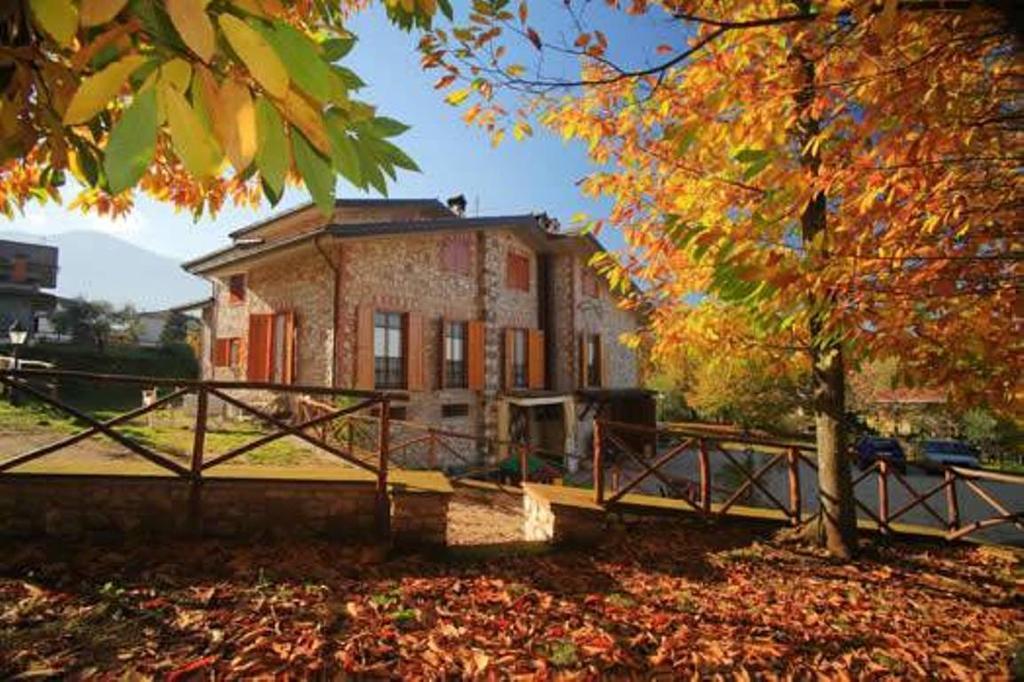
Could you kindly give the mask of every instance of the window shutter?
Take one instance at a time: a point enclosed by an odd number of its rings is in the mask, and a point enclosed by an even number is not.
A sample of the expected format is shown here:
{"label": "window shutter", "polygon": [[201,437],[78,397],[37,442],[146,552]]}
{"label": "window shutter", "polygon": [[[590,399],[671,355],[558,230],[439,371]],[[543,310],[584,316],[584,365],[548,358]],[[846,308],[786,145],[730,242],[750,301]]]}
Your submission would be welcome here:
{"label": "window shutter", "polygon": [[443,316],[439,320],[439,326],[437,338],[438,343],[437,348],[437,386],[440,390],[446,388],[445,370],[447,359],[447,347],[445,341],[445,336],[447,325],[447,321]]}
{"label": "window shutter", "polygon": [[605,388],[609,387],[608,376],[608,353],[604,339],[602,334],[597,337],[598,355],[598,372],[601,387]]}
{"label": "window shutter", "polygon": [[215,340],[214,354],[213,363],[215,367],[227,367],[230,363],[230,347],[231,339],[225,338]]}
{"label": "window shutter", "polygon": [[273,315],[250,315],[249,322],[249,347],[247,371],[248,381],[261,382],[269,381],[271,375],[273,351]]}
{"label": "window shutter", "polygon": [[504,337],[504,385],[506,390],[510,390],[513,386],[513,363],[514,341],[514,329],[506,327]]}
{"label": "window shutter", "polygon": [[284,346],[282,376],[283,383],[289,384],[293,383],[295,378],[297,361],[296,344],[296,333],[295,316],[293,312],[286,312],[281,314],[284,316]]}
{"label": "window shutter", "polygon": [[587,385],[588,346],[585,334],[580,334],[578,338],[578,359],[577,374],[578,386],[584,389]]}
{"label": "window shutter", "polygon": [[467,329],[467,357],[468,389],[473,390],[483,390],[485,386],[485,325],[483,321],[473,320],[468,322]]}
{"label": "window shutter", "polygon": [[416,391],[424,390],[424,371],[425,367],[424,356],[425,352],[423,328],[423,315],[411,312],[405,315],[406,335],[406,352],[407,390]]}
{"label": "window shutter", "polygon": [[355,364],[354,368],[355,376],[355,385],[356,389],[372,390],[375,384],[374,359],[374,312],[372,305],[358,305],[357,312]]}
{"label": "window shutter", "polygon": [[531,389],[543,389],[545,385],[544,344],[544,331],[532,329],[528,333],[528,354],[527,358],[528,386]]}

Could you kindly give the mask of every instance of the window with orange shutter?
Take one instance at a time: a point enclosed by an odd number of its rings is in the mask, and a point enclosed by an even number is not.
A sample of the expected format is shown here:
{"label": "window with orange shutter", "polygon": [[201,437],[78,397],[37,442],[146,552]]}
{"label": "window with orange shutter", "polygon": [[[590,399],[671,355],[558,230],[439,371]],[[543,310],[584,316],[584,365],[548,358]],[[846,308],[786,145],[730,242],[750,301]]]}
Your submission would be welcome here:
{"label": "window with orange shutter", "polygon": [[506,273],[506,284],[507,288],[528,292],[530,289],[530,259],[528,255],[511,251],[507,254]]}
{"label": "window with orange shutter", "polygon": [[472,235],[457,234],[445,236],[441,242],[441,264],[443,269],[448,272],[464,275],[470,274],[472,262],[472,249],[471,245]]}
{"label": "window with orange shutter", "polygon": [[246,299],[246,278],[245,274],[230,275],[228,283],[229,295],[228,297],[231,304],[242,304]]}

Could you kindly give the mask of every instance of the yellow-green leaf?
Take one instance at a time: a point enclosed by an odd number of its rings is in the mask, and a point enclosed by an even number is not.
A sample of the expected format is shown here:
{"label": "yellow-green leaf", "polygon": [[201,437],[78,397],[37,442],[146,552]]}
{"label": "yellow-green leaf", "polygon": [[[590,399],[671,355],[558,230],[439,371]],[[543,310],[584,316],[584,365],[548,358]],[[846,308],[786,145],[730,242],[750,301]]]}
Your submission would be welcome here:
{"label": "yellow-green leaf", "polygon": [[306,136],[309,141],[318,151],[326,156],[330,155],[331,147],[321,112],[307,101],[300,93],[293,90],[288,92],[283,104],[282,112],[287,119]]}
{"label": "yellow-green leaf", "polygon": [[444,100],[455,107],[465,101],[469,96],[471,92],[467,89],[462,89],[451,92]]}
{"label": "yellow-green leaf", "polygon": [[103,109],[119,92],[130,75],[148,60],[140,55],[129,55],[112,64],[95,74],[83,80],[70,102],[63,118],[64,124],[71,125],[87,122]]}
{"label": "yellow-green leaf", "polygon": [[249,87],[230,78],[224,83],[219,92],[218,99],[219,105],[218,110],[212,113],[218,122],[215,128],[222,146],[235,169],[241,173],[251,164],[255,155],[257,146],[256,114]]}
{"label": "yellow-green leaf", "polygon": [[256,156],[256,164],[259,169],[264,188],[272,204],[276,204],[280,199],[283,192],[286,176],[291,163],[291,153],[285,130],[285,125],[277,111],[271,103],[262,97],[257,99],[255,105],[257,121],[258,142]]}
{"label": "yellow-green leaf", "polygon": [[232,15],[224,14],[219,17],[219,23],[231,47],[241,59],[257,82],[272,96],[282,99],[288,94],[289,77],[285,67],[273,49],[258,32],[243,21]]}
{"label": "yellow-green leaf", "polygon": [[176,58],[169,61],[160,67],[160,81],[175,89],[179,92],[184,93],[188,88],[190,84],[192,75],[192,67],[185,59]]}
{"label": "yellow-green leaf", "polygon": [[160,91],[164,100],[174,149],[190,173],[198,178],[208,178],[217,174],[223,158],[219,148],[200,117],[189,104],[181,93],[172,87],[164,85]]}
{"label": "yellow-green leaf", "polygon": [[74,38],[78,25],[78,10],[71,0],[30,0],[31,11],[38,25],[57,42],[64,46],[69,46]]}
{"label": "yellow-green leaf", "polygon": [[131,187],[139,180],[154,157],[158,127],[155,90],[150,90],[144,93],[140,93],[126,110],[111,132],[109,140],[104,151],[105,156],[103,166],[107,178],[108,188],[112,193],[119,193]]}
{"label": "yellow-green leaf", "polygon": [[84,27],[88,27],[95,26],[106,23],[113,19],[126,5],[128,0],[82,0],[80,7],[80,24]]}
{"label": "yellow-green leaf", "polygon": [[173,24],[187,46],[205,62],[210,62],[215,52],[215,32],[211,21],[205,10],[208,0],[166,0],[166,8]]}

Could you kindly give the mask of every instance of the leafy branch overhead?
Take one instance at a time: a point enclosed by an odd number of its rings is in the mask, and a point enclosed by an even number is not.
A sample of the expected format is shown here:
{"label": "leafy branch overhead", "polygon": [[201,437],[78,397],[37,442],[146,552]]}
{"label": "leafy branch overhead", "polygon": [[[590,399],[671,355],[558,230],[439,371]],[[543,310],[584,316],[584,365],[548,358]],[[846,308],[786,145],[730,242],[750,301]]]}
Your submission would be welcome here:
{"label": "leafy branch overhead", "polygon": [[[408,127],[378,114],[372,105],[355,97],[364,82],[342,62],[357,40],[344,26],[347,8],[328,3],[295,3],[277,0],[21,0],[0,7],[0,210],[7,215],[30,199],[58,198],[68,172],[86,189],[75,201],[78,206],[118,214],[131,208],[133,187],[196,213],[218,210],[226,198],[245,204],[256,204],[262,195],[275,205],[289,180],[302,181],[325,213],[332,208],[338,175],[356,187],[385,194],[398,169],[418,170],[414,161],[390,140]],[[401,26],[427,26],[438,7],[433,0],[409,1],[389,5],[389,16]]]}

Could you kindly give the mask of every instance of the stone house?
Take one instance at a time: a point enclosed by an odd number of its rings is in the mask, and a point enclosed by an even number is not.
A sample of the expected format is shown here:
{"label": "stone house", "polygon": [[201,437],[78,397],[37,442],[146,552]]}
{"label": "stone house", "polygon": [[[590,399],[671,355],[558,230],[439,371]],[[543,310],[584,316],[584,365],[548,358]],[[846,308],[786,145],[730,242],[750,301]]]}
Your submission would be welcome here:
{"label": "stone house", "polygon": [[409,402],[396,407],[395,417],[503,441],[527,442],[567,456],[585,453],[595,404],[611,405],[614,417],[653,420],[653,400],[640,386],[638,359],[632,350],[619,343],[619,334],[637,329],[637,313],[620,308],[604,280],[588,267],[588,260],[601,246],[591,236],[560,232],[542,215],[470,217],[433,199],[340,199],[330,220],[307,205],[232,232],[230,246],[183,264],[188,272],[205,277],[213,284],[213,303],[205,311],[203,375],[210,378],[324,385],[365,389],[394,389],[409,392]]}

